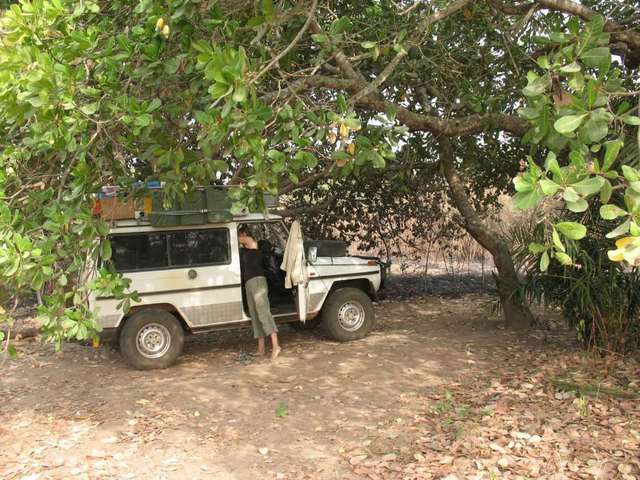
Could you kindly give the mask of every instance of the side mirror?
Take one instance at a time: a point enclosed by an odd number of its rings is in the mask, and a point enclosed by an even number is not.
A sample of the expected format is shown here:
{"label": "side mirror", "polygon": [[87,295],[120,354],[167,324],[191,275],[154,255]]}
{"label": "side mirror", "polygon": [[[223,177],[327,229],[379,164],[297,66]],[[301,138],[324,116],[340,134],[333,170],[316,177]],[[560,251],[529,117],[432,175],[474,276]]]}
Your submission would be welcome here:
{"label": "side mirror", "polygon": [[312,246],[308,248],[307,257],[308,261],[311,263],[315,263],[317,259],[317,254],[318,250],[316,246]]}

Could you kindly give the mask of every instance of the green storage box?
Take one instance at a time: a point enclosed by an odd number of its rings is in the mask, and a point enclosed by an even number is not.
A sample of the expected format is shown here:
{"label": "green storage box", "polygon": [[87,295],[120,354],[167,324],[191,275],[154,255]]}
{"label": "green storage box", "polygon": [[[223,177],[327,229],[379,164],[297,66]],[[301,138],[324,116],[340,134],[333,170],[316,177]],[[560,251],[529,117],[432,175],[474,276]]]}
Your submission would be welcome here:
{"label": "green storage box", "polygon": [[206,223],[204,191],[200,190],[186,194],[182,201],[175,200],[165,208],[163,192],[152,192],[152,209],[150,217],[151,225],[155,227],[161,227],[185,225],[198,225]]}
{"label": "green storage box", "polygon": [[206,199],[207,218],[208,222],[215,223],[229,221],[234,217],[231,212],[232,202],[230,198],[228,189],[217,187],[206,187],[204,191]]}

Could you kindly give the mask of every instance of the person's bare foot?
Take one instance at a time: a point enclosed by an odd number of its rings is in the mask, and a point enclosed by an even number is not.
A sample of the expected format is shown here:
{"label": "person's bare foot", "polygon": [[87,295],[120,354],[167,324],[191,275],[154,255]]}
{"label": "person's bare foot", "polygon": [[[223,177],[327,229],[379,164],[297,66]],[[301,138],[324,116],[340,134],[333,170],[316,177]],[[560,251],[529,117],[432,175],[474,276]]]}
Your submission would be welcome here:
{"label": "person's bare foot", "polygon": [[264,356],[266,352],[263,350],[258,350],[253,354],[256,356]]}
{"label": "person's bare foot", "polygon": [[278,357],[282,350],[280,347],[277,347],[272,350],[271,359],[274,360]]}

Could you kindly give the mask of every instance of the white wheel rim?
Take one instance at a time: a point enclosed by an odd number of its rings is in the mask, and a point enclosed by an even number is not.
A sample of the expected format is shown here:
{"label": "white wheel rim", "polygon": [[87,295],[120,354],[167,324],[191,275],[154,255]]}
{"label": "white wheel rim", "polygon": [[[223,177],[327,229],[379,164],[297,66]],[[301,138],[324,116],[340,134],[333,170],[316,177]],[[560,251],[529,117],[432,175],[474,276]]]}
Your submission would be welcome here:
{"label": "white wheel rim", "polygon": [[341,327],[345,330],[351,332],[359,330],[365,322],[365,314],[364,307],[359,302],[351,300],[351,301],[346,302],[338,309],[338,321]]}
{"label": "white wheel rim", "polygon": [[136,345],[138,351],[143,357],[151,359],[159,358],[166,354],[171,345],[171,336],[168,329],[163,325],[155,323],[145,325],[139,332],[138,331]]}

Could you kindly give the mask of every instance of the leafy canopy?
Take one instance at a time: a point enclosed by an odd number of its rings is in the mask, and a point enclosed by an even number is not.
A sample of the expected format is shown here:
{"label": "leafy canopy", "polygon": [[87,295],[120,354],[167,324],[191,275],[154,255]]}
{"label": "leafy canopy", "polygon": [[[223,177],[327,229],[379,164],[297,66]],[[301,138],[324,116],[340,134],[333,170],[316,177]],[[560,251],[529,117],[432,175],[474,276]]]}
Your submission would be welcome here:
{"label": "leafy canopy", "polygon": [[[530,156],[526,170],[514,179],[515,190],[514,204],[521,209],[535,208],[545,198],[557,199],[570,212],[581,214],[594,202],[600,204],[599,215],[605,220],[611,221],[611,230],[605,237],[617,240],[607,256],[613,261],[637,265],[640,255],[640,170],[629,164],[640,146],[640,119],[636,100],[638,84],[628,80],[623,67],[616,62],[609,47],[610,35],[603,31],[604,19],[598,15],[583,28],[575,18],[570,21],[566,32],[556,32],[539,40],[550,52],[537,59],[539,70],[528,72],[527,85],[522,91],[528,102],[518,113],[532,123],[532,130],[523,138],[532,144],[534,156]],[[546,271],[552,257],[563,265],[572,265],[573,259],[568,254],[562,239],[573,241],[580,240],[588,234],[587,228],[579,222],[562,222],[549,225],[551,235],[546,243],[530,244],[531,252],[541,254],[540,269]],[[546,151],[546,157],[542,165],[535,161]]]}

